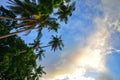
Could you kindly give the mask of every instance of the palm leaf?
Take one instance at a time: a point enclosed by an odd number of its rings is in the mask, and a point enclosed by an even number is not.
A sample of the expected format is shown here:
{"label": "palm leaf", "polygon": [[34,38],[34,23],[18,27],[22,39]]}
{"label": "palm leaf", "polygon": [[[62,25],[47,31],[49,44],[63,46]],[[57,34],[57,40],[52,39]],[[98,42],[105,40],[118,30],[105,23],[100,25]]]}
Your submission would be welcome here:
{"label": "palm leaf", "polygon": [[52,34],[52,38],[51,41],[47,44],[51,45],[51,49],[55,51],[55,50],[60,49],[58,50],[62,50],[62,47],[64,47],[63,43],[61,39],[61,35],[60,37],[56,36],[53,36]]}
{"label": "palm leaf", "polygon": [[45,57],[44,54],[45,50],[40,49],[42,50],[38,51],[40,52],[36,54],[36,59],[37,59],[41,60],[43,55],[43,57]]}
{"label": "palm leaf", "polygon": [[64,5],[66,4],[61,4],[58,10],[55,14],[56,15],[58,15],[58,19],[60,19],[60,21],[64,21],[67,25],[68,17],[69,16],[71,16],[73,11],[75,10],[75,2],[73,2],[73,3],[69,5],[70,4]]}

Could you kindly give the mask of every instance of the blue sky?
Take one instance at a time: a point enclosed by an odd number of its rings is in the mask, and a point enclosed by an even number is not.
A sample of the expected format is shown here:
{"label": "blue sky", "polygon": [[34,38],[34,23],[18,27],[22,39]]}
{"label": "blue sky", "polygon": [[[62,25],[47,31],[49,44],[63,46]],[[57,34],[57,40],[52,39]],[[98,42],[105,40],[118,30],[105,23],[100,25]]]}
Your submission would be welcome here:
{"label": "blue sky", "polygon": [[[45,58],[39,63],[45,66],[45,70],[47,74],[43,76],[42,80],[120,80],[120,13],[120,0],[75,0],[76,2],[76,9],[71,17],[69,17],[69,21],[68,24],[61,23],[61,29],[59,30],[58,35],[61,35],[65,45],[64,49],[62,51],[52,52],[48,49],[45,54]],[[21,34],[19,35],[27,42],[31,42],[33,37],[36,35],[35,31],[32,31],[31,34],[26,37]],[[54,32],[50,32],[49,35],[46,29],[43,32],[44,35],[42,39],[45,45],[48,40],[49,37],[50,39],[50,34],[54,34]],[[0,0],[3,1],[5,0]]]}
{"label": "blue sky", "polygon": [[109,0],[77,0],[76,3],[76,10],[73,14],[69,19],[69,23],[66,25],[67,24],[62,24],[61,26],[62,28],[59,33],[62,34],[64,43],[65,43],[65,47],[63,51],[59,52],[55,52],[57,53],[57,55],[53,53],[54,54],[46,54],[46,58],[45,58],[42,63],[46,66],[45,67],[47,74],[44,78],[46,80],[119,80],[120,78],[120,69],[119,71],[120,66],[119,61],[120,61],[119,57],[120,57],[119,51],[120,47],[120,42],[119,44],[120,39],[119,20],[120,15],[118,13],[120,12],[119,8],[120,6],[119,5],[120,1],[118,0],[113,0],[115,1]]}

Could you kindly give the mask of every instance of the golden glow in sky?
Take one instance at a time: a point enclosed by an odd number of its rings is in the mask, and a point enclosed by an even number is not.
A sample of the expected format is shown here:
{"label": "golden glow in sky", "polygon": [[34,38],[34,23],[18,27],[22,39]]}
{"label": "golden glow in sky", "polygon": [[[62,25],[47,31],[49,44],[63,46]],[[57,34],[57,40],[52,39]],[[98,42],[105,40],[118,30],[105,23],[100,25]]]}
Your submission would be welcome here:
{"label": "golden glow in sky", "polygon": [[[81,47],[81,45],[77,45],[77,47],[74,47],[74,48],[67,51],[64,51],[62,55],[61,53],[61,57],[59,61],[56,61],[55,66],[52,66],[51,70],[48,70],[48,75],[44,76],[45,80],[47,79],[48,80],[112,80],[111,75],[108,70],[106,64],[106,55],[110,54],[111,53],[110,49],[112,49],[112,45],[110,44],[109,39],[110,38],[112,33],[114,33],[114,30],[116,30],[120,31],[120,26],[118,18],[118,15],[120,18],[120,15],[116,13],[118,12],[120,13],[119,7],[114,9],[114,8],[120,1],[118,0],[112,1],[114,0],[101,0],[101,2],[102,2],[100,6],[98,4],[97,8],[101,9],[102,10],[104,15],[101,17],[98,16],[92,19],[94,23],[95,28],[96,29],[91,32],[93,33],[89,35],[85,41],[86,43],[85,45]],[[98,73],[98,78],[91,76],[85,76],[89,74],[90,73],[91,75],[93,71],[94,72]],[[79,36],[77,36],[78,41],[79,40]],[[73,23],[77,22],[78,21],[73,21]],[[81,42],[80,40],[78,44],[82,43]],[[118,52],[120,51],[115,49],[113,50],[116,50]],[[79,24],[77,28],[79,29]],[[78,10],[77,14],[79,12]],[[72,24],[71,24],[71,25],[75,26]],[[117,7],[119,6],[118,4]],[[113,8],[112,10],[110,9]],[[77,33],[80,34],[82,33]],[[90,3],[89,5],[91,5]],[[97,6],[93,6],[95,7]],[[80,14],[79,16],[81,16]]]}

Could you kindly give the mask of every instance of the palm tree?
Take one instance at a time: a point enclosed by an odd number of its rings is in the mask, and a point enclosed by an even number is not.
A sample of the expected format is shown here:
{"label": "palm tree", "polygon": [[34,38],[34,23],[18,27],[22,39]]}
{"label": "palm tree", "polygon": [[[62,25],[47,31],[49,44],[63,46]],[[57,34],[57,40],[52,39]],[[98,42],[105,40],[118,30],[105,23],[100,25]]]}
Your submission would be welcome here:
{"label": "palm tree", "polygon": [[29,80],[39,80],[39,77],[42,77],[43,72],[45,74],[47,73],[42,69],[45,68],[40,65],[39,67],[34,69],[34,72],[31,73],[31,77],[28,77]]}
{"label": "palm tree", "polygon": [[[40,61],[42,58],[42,56],[44,56],[45,49],[44,51],[43,48],[50,47],[51,47],[52,50],[56,51],[57,49],[62,50],[62,47],[64,47],[63,41],[62,40],[60,35],[60,37],[56,36],[54,36],[52,35],[51,41],[47,44],[49,45],[43,46],[42,47],[39,40],[37,41],[34,40],[34,43],[30,44],[33,49],[34,50],[35,50],[37,54],[35,54],[37,60],[39,58]],[[24,52],[26,51],[21,51]]]}
{"label": "palm tree", "polygon": [[[35,50],[36,48],[36,51],[40,51],[44,52],[45,51],[41,49],[48,47],[52,47],[50,48],[55,51],[55,50],[60,49],[58,50],[62,50],[62,46],[63,48],[64,46],[63,42],[60,35],[60,37],[56,36],[58,35],[54,36],[52,35],[51,41],[48,42],[48,45],[44,46],[40,46],[40,41],[38,40],[39,41],[34,41],[34,43],[30,44]],[[40,52],[40,54],[41,54],[41,53]]]}
{"label": "palm tree", "polygon": [[[25,21],[20,23],[14,26],[17,26],[15,28],[18,28],[16,30],[18,31],[16,32],[15,32],[1,36],[0,35],[0,39],[6,38],[10,36],[12,36],[18,34],[22,32],[30,31],[35,29],[39,30],[38,31],[37,39],[39,39],[41,35],[41,32],[43,28],[48,28],[48,30],[54,30],[56,33],[59,28],[59,24],[55,21],[57,21],[57,19],[48,17],[47,16],[45,21],[44,19],[43,22],[41,24],[34,21]],[[37,26],[36,27],[36,25],[37,25]]]}
{"label": "palm tree", "polygon": [[[58,12],[56,14],[61,21],[65,21],[65,23],[67,23],[68,17],[68,16],[72,15],[72,11],[75,9],[74,6],[75,3],[73,3],[70,5],[64,5],[64,2],[61,2],[64,0],[60,0],[60,3],[56,2],[53,0],[53,3],[50,3],[52,2],[51,0],[49,4],[48,6],[48,2],[43,0],[22,0],[24,1],[16,0],[9,0],[9,3],[13,5],[8,6],[9,10],[15,14],[16,16],[19,15],[19,18],[13,17],[4,16],[0,16],[0,20],[1,19],[7,20],[20,21],[16,23],[15,28],[16,29],[18,30],[16,31],[21,31],[19,32],[15,32],[15,34],[13,33],[5,35],[3,35],[7,37],[2,37],[2,35],[0,39],[15,35],[19,33],[22,32],[27,31],[33,30],[37,25],[37,29],[39,29],[39,28],[47,26],[46,28],[50,29],[48,30],[53,30],[57,31],[59,24],[58,25],[57,20],[56,18],[52,18],[49,16],[52,12],[53,10],[53,6],[50,5],[56,5],[54,4],[60,5]],[[46,9],[46,7],[48,7],[51,9]],[[40,30],[39,30],[37,31],[42,31]],[[44,6],[44,10],[43,8]],[[28,28],[29,30],[27,30]],[[10,36],[7,36],[8,35]]]}
{"label": "palm tree", "polygon": [[36,54],[35,53],[35,58],[41,60],[42,60],[42,56],[45,57],[44,52],[46,51],[42,49]]}
{"label": "palm tree", "polygon": [[61,39],[61,35],[60,37],[56,36],[53,36],[52,34],[52,39],[51,40],[48,44],[50,45],[52,50],[54,50],[54,51],[58,49],[62,50],[62,47],[64,47],[63,41]]}
{"label": "palm tree", "polygon": [[[37,41],[34,40],[34,43],[30,44],[34,51],[35,49],[36,53],[35,55],[36,59],[37,59],[41,60],[43,55],[44,58],[44,54],[45,50],[43,50],[43,48],[50,47],[51,47],[52,50],[56,51],[57,49],[62,50],[62,47],[64,47],[63,41],[62,40],[60,35],[60,37],[56,36],[54,36],[52,35],[51,41],[47,44],[49,45],[43,46],[40,45],[40,41],[39,40]],[[26,50],[21,52],[21,53],[24,52],[22,53],[26,52]]]}
{"label": "palm tree", "polygon": [[0,35],[0,39],[6,38],[20,33],[33,30],[33,29],[37,29],[35,28],[29,28],[29,29],[16,32],[11,33],[1,36]]}
{"label": "palm tree", "polygon": [[[40,4],[36,2],[36,0],[31,0],[33,1],[27,0],[22,1],[16,0],[12,1],[10,1],[10,4],[14,4],[14,6],[8,6],[12,13],[13,11],[15,14],[16,15],[20,15],[20,18],[15,18],[15,16],[13,17],[6,17],[6,15],[4,16],[0,16],[0,19],[8,20],[19,21],[19,23],[16,23],[15,28],[18,32],[16,32],[2,36],[1,35],[0,39],[15,35],[22,32],[29,31],[35,29],[36,29],[36,25],[38,30],[38,36],[37,36],[38,38],[40,33],[41,35],[41,30],[44,28],[49,28],[47,29],[57,31],[59,27],[58,28],[59,24],[58,25],[57,20],[56,18],[52,18],[48,15],[41,14],[41,10],[39,10],[40,6]],[[41,0],[38,0],[39,1]]]}
{"label": "palm tree", "polygon": [[44,46],[40,46],[40,41],[39,40],[37,41],[33,41],[35,42],[29,45],[32,45],[33,48],[37,50],[35,51],[39,50],[38,51],[44,52],[43,48],[50,47],[51,47],[51,49],[55,51],[55,50],[60,49],[58,50],[62,50],[62,46],[63,48],[64,46],[63,42],[60,35],[60,37],[56,36],[58,35],[54,36],[52,35],[51,41],[48,42],[48,45]]}
{"label": "palm tree", "polygon": [[[66,17],[68,18],[68,15],[72,15],[71,14],[69,10],[75,10],[69,6],[64,5],[66,8],[67,9],[63,10],[63,6],[60,4],[63,3],[64,3],[64,0],[58,0],[61,1],[58,5],[59,2],[55,1],[55,0],[9,0],[11,5],[7,7],[10,9],[8,11],[6,8],[6,10],[14,15],[15,16],[12,16],[8,14],[5,14],[8,12],[1,13],[2,12],[0,8],[0,23],[2,21],[8,22],[6,21],[15,21],[14,27],[11,29],[16,29],[16,32],[14,32],[9,34],[3,35],[5,36],[0,36],[0,40],[1,39],[18,34],[19,33],[27,31],[32,31],[30,30],[36,29],[38,30],[38,34],[32,46],[31,47],[33,51],[37,51],[39,53],[35,54],[36,59],[41,59],[41,55],[42,56],[44,51],[43,49],[47,47],[51,47],[52,50],[56,51],[58,49],[62,50],[62,47],[64,47],[63,43],[61,39],[61,37],[56,36],[52,36],[51,40],[48,44],[47,46],[41,46],[40,43],[40,39],[42,35],[41,30],[42,32],[43,28],[47,28],[49,30],[53,30],[57,32],[59,27],[59,25],[56,18],[52,18],[51,15],[53,11],[54,7],[57,8],[59,5],[61,5],[60,6],[60,8],[57,14],[59,17],[60,15],[59,19],[62,21],[67,20]],[[35,68],[35,74],[34,72],[32,78],[33,80],[37,79],[37,76],[42,76],[42,73],[46,73],[43,71],[43,67],[39,66],[38,68]],[[63,15],[65,11],[68,14],[66,15],[65,13],[65,16],[61,18],[62,13]],[[27,51],[28,50],[24,50],[20,52],[22,53],[26,53]],[[61,10],[62,10],[64,11],[63,12],[59,14],[60,9]],[[57,5],[53,5],[53,4],[55,4]],[[54,1],[54,3],[52,2]]]}
{"label": "palm tree", "polygon": [[[16,25],[15,25],[17,29],[17,32],[15,32],[1,36],[0,35],[0,39],[6,38],[10,36],[12,36],[18,34],[22,32],[30,31],[35,29],[39,30],[38,31],[37,39],[39,39],[41,35],[41,32],[43,28],[48,28],[49,30],[53,30],[57,32],[57,31],[59,27],[59,24],[55,21],[58,19],[47,17],[46,16],[46,20],[42,20],[44,21],[40,20],[42,21],[41,24],[37,23],[34,21],[25,21],[20,23]],[[36,25],[37,25],[37,26],[36,27]]]}
{"label": "palm tree", "polygon": [[60,5],[59,9],[58,10],[55,14],[59,16],[57,17],[61,20],[59,21],[64,21],[67,25],[68,17],[69,16],[71,16],[73,11],[75,10],[75,2],[73,2],[73,3],[69,5],[70,4],[65,5],[64,3]]}

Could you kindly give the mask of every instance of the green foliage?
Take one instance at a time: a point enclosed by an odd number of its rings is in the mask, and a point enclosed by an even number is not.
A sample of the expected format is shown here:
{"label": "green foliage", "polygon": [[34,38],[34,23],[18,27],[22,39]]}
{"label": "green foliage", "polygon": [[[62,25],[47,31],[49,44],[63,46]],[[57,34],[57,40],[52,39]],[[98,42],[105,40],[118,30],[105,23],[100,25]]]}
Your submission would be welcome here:
{"label": "green foliage", "polygon": [[[34,68],[36,67],[36,59],[34,54],[31,48],[26,45],[23,40],[22,40],[19,38],[21,37],[14,36],[4,39],[0,40],[0,78],[7,80],[24,80],[26,76],[29,76],[33,69]],[[0,21],[0,35],[2,35],[10,32],[9,31],[9,29],[8,31],[7,26],[5,23],[1,23]],[[24,50],[28,50],[27,51],[26,53],[19,53]]]}
{"label": "green foliage", "polygon": [[[6,20],[2,19],[4,20],[0,20],[0,26],[4,26],[7,25],[6,28],[9,30],[12,30],[14,27],[16,23],[16,21],[14,21],[10,20],[12,21]],[[10,11],[6,9],[2,6],[0,6],[0,16],[11,17],[12,18],[16,17],[13,12]],[[2,32],[4,35],[4,30],[3,29],[4,27],[0,27],[1,29],[0,30],[3,30],[3,33],[2,31],[1,34],[2,36]],[[6,31],[8,32],[10,31]],[[3,24],[4,23],[6,24]]]}
{"label": "green foliage", "polygon": [[39,77],[42,77],[43,72],[45,74],[47,73],[43,71],[44,66],[43,68],[40,64],[40,66],[34,69],[34,73],[33,71],[30,76],[29,75],[28,80],[39,80]]}
{"label": "green foliage", "polygon": [[26,17],[30,17],[30,15],[32,15],[36,13],[38,13],[36,9],[37,9],[37,5],[36,7],[35,4],[31,3],[30,1],[26,1],[26,0],[24,2],[19,0],[15,0],[10,2],[11,4],[12,5],[8,6],[9,9],[15,13],[15,14],[20,15],[24,17],[25,16]]}
{"label": "green foliage", "polygon": [[53,2],[53,7],[58,8],[56,7],[60,7],[58,6],[63,3],[63,0],[52,0]]}
{"label": "green foliage", "polygon": [[39,10],[41,14],[48,15],[53,12],[53,7],[52,0],[40,0],[40,3]]}
{"label": "green foliage", "polygon": [[[6,79],[15,80],[24,80],[26,76],[29,76],[33,68],[36,67],[36,64],[34,55],[32,51],[30,51],[25,54],[21,54],[13,56],[15,55],[13,55],[9,56],[10,60],[9,65],[8,64],[9,68],[5,71],[3,71],[5,72],[0,74],[3,75]],[[8,54],[12,54],[14,53],[10,53]],[[4,68],[3,66],[2,69]]]}
{"label": "green foliage", "polygon": [[66,4],[61,4],[58,10],[55,14],[56,15],[58,15],[58,19],[60,19],[60,21],[64,21],[67,25],[68,17],[69,16],[71,16],[73,11],[75,10],[75,2],[73,2],[73,3],[69,5],[70,4],[64,5]]}
{"label": "green foliage", "polygon": [[[59,49],[60,51],[64,47],[63,42],[61,38],[61,35],[60,37],[51,35],[52,37],[48,44],[44,46],[41,45],[41,37],[45,35],[42,34],[42,30],[46,28],[49,30],[47,31],[53,31],[58,32],[58,31],[60,27],[60,22],[64,22],[67,23],[68,19],[68,17],[72,15],[72,13],[75,9],[75,3],[70,4],[70,0],[9,0],[10,5],[6,7],[9,9],[7,9],[1,6],[0,9],[0,37],[3,36],[10,35],[12,36],[2,39],[0,39],[0,78],[3,80],[23,80],[26,78],[30,80],[38,80],[38,77],[40,77],[45,73],[42,66],[36,64],[36,59],[42,60],[41,59],[43,55],[44,57],[45,48],[47,47],[51,47],[51,50],[55,51]],[[17,34],[11,35],[10,33],[13,30],[19,33],[20,32],[29,30],[30,29],[37,29],[38,33],[37,37],[35,38],[34,42],[29,45],[26,45],[22,39],[19,37],[15,35]],[[54,11],[58,10],[57,11],[57,12]],[[19,15],[19,19],[18,17]]]}
{"label": "green foliage", "polygon": [[14,13],[6,9],[2,6],[0,8],[0,15],[2,16],[13,17],[14,19],[15,15],[13,14]]}

